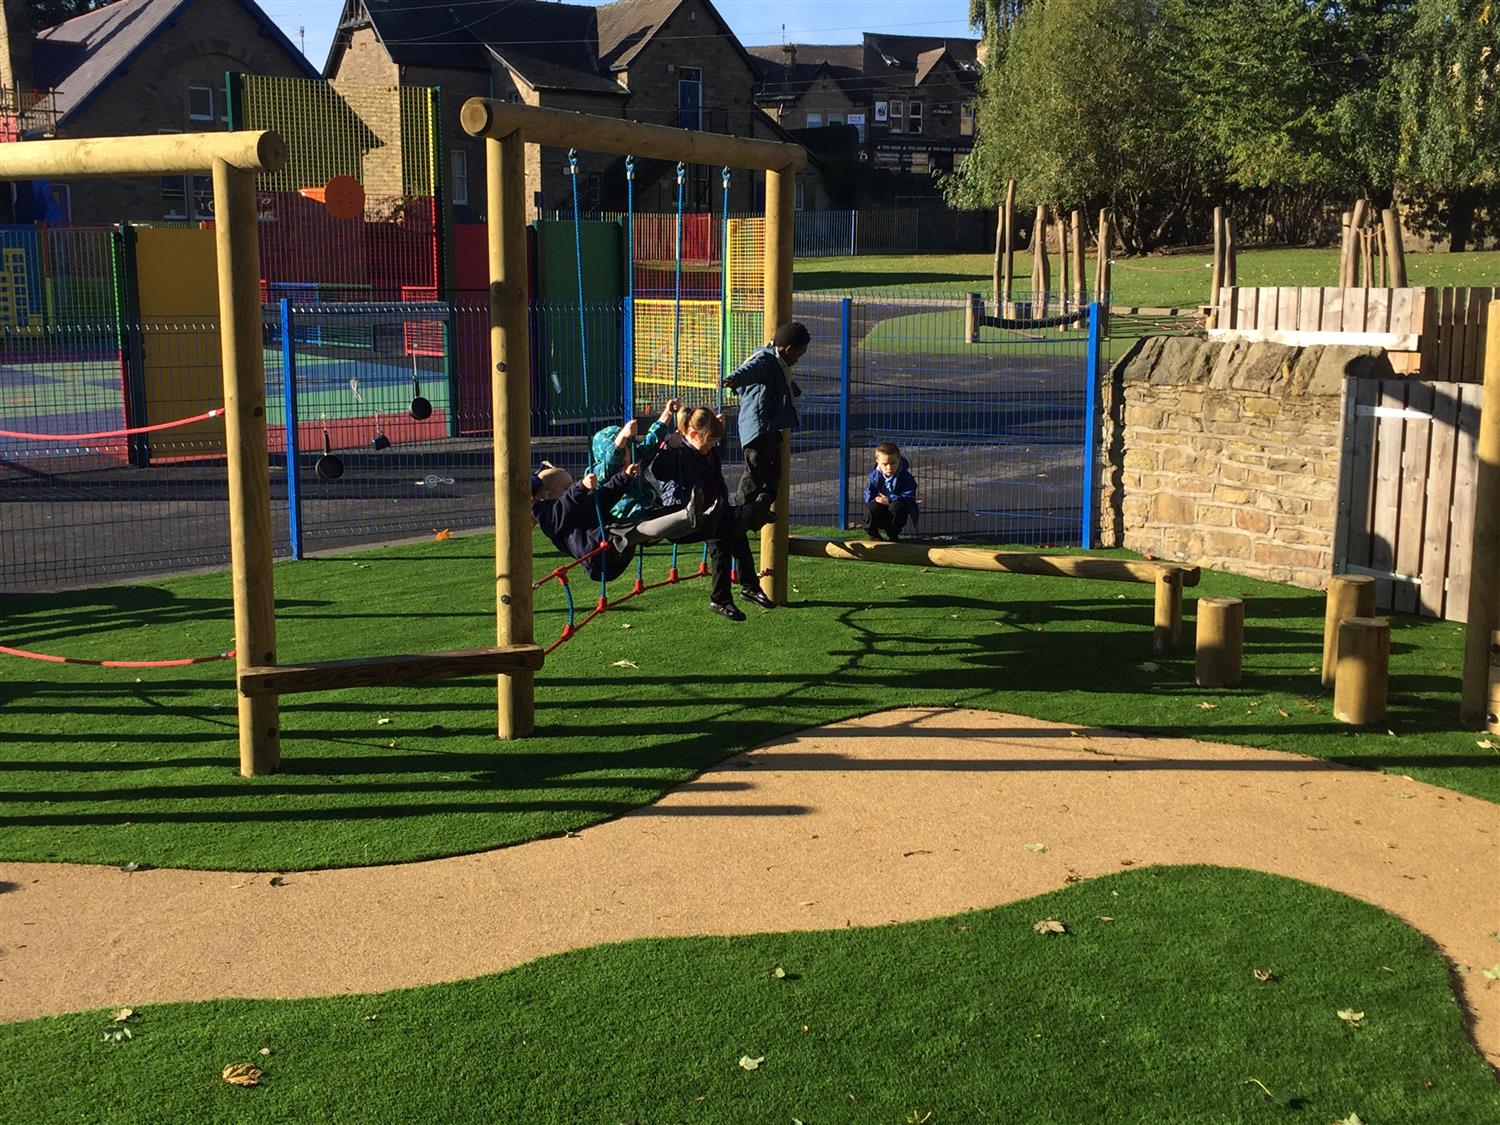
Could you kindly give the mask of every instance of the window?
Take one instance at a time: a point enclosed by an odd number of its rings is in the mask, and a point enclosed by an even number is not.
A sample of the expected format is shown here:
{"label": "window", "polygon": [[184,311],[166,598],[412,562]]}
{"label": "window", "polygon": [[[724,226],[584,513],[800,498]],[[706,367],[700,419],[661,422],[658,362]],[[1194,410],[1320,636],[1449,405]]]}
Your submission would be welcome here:
{"label": "window", "polygon": [[468,181],[467,152],[456,148],[451,154],[451,188],[450,192],[452,203],[457,206],[467,206],[469,202]]}
{"label": "window", "polygon": [[915,152],[911,154],[911,163],[910,168],[911,172],[921,174],[926,174],[930,172],[929,154],[925,152]]}
{"label": "window", "polygon": [[866,116],[862,113],[856,114],[852,113],[847,116],[847,124],[856,128],[859,142],[863,144],[866,138],[865,130],[866,122]]}
{"label": "window", "polygon": [[817,128],[822,127],[823,122],[821,113],[808,112],[807,115],[807,128]]}
{"label": "window", "polygon": [[829,114],[828,121],[829,126],[841,126],[845,123],[843,115],[839,114]]}
{"label": "window", "polygon": [[874,104],[874,122],[877,124],[885,124],[888,120],[888,103],[884,101],[876,101]]}
{"label": "window", "polygon": [[163,176],[161,180],[162,214],[163,219],[187,219],[186,179],[182,176]]}
{"label": "window", "polygon": [[805,207],[805,181],[800,177],[795,180],[794,211],[803,211]]}
{"label": "window", "polygon": [[678,127],[693,130],[702,130],[702,72],[700,68],[678,67],[678,90],[679,96]]}
{"label": "window", "polygon": [[966,102],[961,105],[960,116],[960,135],[969,136],[974,134],[975,109],[974,103]]}
{"label": "window", "polygon": [[902,100],[894,99],[889,102],[889,112],[890,116],[889,125],[890,133],[902,133],[905,113],[905,106]]}
{"label": "window", "polygon": [[585,209],[590,213],[599,211],[601,205],[602,191],[602,179],[600,174],[596,172],[587,173],[584,201]]}
{"label": "window", "polygon": [[909,104],[908,112],[909,128],[910,134],[921,134],[923,130],[923,102],[919,100],[912,100]]}
{"label": "window", "polygon": [[201,221],[208,221],[214,218],[214,198],[212,176],[192,176],[191,180],[192,184],[192,210],[191,218]]}
{"label": "window", "polygon": [[211,122],[215,120],[214,103],[214,91],[211,87],[197,86],[189,86],[187,90],[187,116],[190,121],[204,121]]}

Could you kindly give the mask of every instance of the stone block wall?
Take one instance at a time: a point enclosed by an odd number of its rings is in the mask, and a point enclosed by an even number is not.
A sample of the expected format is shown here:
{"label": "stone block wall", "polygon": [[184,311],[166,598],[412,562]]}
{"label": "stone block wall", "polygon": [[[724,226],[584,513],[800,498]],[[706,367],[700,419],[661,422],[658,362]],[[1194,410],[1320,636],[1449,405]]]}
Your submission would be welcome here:
{"label": "stone block wall", "polygon": [[1112,369],[1104,387],[1101,544],[1311,588],[1323,588],[1331,571],[1336,524],[1343,383],[1350,376],[1383,377],[1391,371],[1379,349],[1325,346],[1300,347],[1183,337],[1141,339]]}

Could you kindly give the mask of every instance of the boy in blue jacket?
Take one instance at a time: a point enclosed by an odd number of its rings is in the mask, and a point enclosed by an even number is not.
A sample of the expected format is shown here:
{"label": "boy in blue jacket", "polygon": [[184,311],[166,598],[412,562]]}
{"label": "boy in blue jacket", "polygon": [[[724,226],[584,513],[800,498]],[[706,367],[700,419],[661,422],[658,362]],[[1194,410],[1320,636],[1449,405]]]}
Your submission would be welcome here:
{"label": "boy in blue jacket", "polygon": [[915,525],[917,517],[917,483],[897,444],[887,441],[876,445],[875,467],[869,475],[864,492],[865,511],[864,530],[870,538],[879,539],[881,530],[894,543],[909,520]]}
{"label": "boy in blue jacket", "polygon": [[781,462],[781,432],[798,428],[799,420],[793,399],[802,392],[789,373],[810,345],[810,334],[804,324],[793,320],[778,327],[771,343],[760,349],[724,380],[723,385],[740,396],[738,425],[745,466],[733,503],[742,508],[742,526],[748,532],[765,524],[777,495],[783,469]]}

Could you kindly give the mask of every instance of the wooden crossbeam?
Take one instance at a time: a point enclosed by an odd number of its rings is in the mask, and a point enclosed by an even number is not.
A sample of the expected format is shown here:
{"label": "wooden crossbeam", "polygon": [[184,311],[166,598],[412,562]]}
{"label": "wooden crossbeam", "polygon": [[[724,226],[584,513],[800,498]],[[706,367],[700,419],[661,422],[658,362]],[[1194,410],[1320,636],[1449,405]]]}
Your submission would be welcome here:
{"label": "wooden crossbeam", "polygon": [[1069,555],[1045,555],[1021,552],[992,551],[984,548],[935,546],[914,542],[848,541],[798,536],[790,539],[790,553],[798,556],[996,572],[1003,572],[1115,581],[1156,583],[1163,574],[1180,574],[1182,587],[1198,585],[1200,572],[1198,567],[1179,563]]}
{"label": "wooden crossbeam", "polygon": [[513,644],[479,649],[353,659],[285,666],[252,666],[240,670],[238,684],[240,693],[246,696],[277,695],[356,687],[397,685],[436,681],[478,674],[507,674],[538,670],[543,666],[544,654],[540,646],[533,644]]}

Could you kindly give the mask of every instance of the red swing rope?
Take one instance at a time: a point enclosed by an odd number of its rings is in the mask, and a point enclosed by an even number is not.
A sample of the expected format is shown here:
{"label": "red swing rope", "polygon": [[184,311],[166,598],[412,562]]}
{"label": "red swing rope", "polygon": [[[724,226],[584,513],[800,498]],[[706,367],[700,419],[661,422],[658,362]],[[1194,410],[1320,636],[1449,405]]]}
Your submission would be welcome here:
{"label": "red swing rope", "polygon": [[0,430],[0,437],[44,441],[82,441],[122,437],[165,430],[211,419],[225,414],[224,408],[216,408],[194,416],[156,424],[90,433],[63,434]]}
{"label": "red swing rope", "polygon": [[233,650],[210,656],[165,660],[97,660],[39,653],[0,644],[0,654],[49,663],[83,665],[96,667],[129,669],[181,667],[233,659],[236,655]]}

